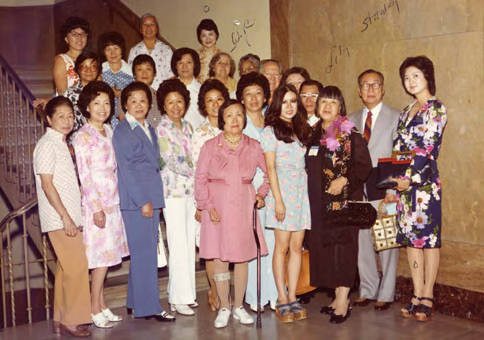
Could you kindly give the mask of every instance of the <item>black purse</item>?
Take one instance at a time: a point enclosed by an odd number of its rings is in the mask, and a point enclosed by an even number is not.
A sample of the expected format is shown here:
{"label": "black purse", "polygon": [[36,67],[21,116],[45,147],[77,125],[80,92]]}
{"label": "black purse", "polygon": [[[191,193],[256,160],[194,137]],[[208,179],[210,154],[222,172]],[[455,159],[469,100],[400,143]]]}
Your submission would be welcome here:
{"label": "black purse", "polygon": [[346,206],[339,210],[329,210],[325,216],[327,223],[336,227],[353,227],[361,229],[369,229],[374,225],[377,217],[377,211],[370,203],[362,201],[348,201]]}

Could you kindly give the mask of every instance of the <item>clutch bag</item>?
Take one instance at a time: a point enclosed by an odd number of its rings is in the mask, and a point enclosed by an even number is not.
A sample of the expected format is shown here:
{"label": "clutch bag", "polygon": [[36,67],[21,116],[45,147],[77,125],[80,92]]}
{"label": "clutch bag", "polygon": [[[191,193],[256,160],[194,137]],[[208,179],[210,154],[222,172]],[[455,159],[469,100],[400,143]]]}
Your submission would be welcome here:
{"label": "clutch bag", "polygon": [[353,227],[357,227],[361,229],[368,229],[372,227],[376,221],[377,215],[376,209],[369,203],[365,201],[348,201],[346,206],[341,209],[337,210],[332,210],[328,211],[325,217],[330,224],[336,226],[348,227],[349,226]]}

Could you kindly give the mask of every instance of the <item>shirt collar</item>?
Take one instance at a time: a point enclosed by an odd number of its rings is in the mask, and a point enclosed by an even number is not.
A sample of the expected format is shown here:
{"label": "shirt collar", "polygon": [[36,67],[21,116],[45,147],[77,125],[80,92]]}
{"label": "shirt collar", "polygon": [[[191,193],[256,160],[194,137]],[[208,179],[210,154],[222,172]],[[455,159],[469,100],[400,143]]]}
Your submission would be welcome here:
{"label": "shirt collar", "polygon": [[[160,121],[160,124],[164,126],[168,126],[172,128],[176,128],[176,125],[171,121],[167,115],[168,114],[162,114]],[[182,126],[182,131],[184,131],[186,129],[188,122],[182,118],[181,120]]]}
{"label": "shirt collar", "polygon": [[[121,60],[121,65],[122,63],[120,70],[116,73],[122,72],[127,74],[132,75],[132,69],[130,68],[128,63],[123,60]],[[102,73],[110,71],[114,73],[111,69],[108,62],[106,60],[102,65]]]}
{"label": "shirt collar", "polygon": [[[138,126],[140,126],[142,129],[143,127],[132,115],[127,112],[126,111],[125,118],[129,124],[132,130]],[[145,118],[144,122],[144,126],[147,127],[148,125],[148,123]]]}
{"label": "shirt collar", "polygon": [[384,102],[380,102],[378,105],[373,108],[374,109],[369,110],[366,106],[364,107],[363,112],[365,115],[370,111],[372,112],[372,117],[375,118],[377,117],[381,110],[383,103]]}
{"label": "shirt collar", "polygon": [[64,141],[63,140],[64,135],[61,133],[55,130],[50,127],[47,127],[46,132],[46,134],[55,139],[60,141]]}

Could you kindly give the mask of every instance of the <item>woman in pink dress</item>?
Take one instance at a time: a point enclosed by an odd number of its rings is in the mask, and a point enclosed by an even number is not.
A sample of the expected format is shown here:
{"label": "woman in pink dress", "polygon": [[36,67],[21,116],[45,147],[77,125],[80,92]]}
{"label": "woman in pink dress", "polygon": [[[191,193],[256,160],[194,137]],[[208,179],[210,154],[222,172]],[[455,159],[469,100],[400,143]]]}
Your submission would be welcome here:
{"label": "woman in pink dress", "polygon": [[87,123],[79,130],[73,141],[81,187],[82,197],[82,215],[84,231],[83,235],[89,267],[91,270],[91,314],[92,320],[97,327],[108,328],[113,326],[112,322],[121,321],[121,317],[113,314],[105,303],[103,293],[103,284],[108,267],[121,263],[123,257],[129,255],[125,231],[119,204],[117,172],[117,166],[112,141],[113,132],[109,124],[104,124],[111,116],[114,100],[114,94],[111,88],[105,82],[94,81],[85,86],[79,97],[79,109],[87,119]]}
{"label": "woman in pink dress", "polygon": [[[243,104],[234,100],[229,100],[220,107],[218,125],[223,132],[216,137],[207,141],[201,149],[195,177],[195,196],[198,208],[202,210],[202,223],[200,239],[200,257],[207,259],[214,259],[214,279],[221,304],[215,323],[216,328],[226,327],[231,313],[229,302],[229,262],[235,263],[234,270],[235,281],[234,318],[244,324],[250,324],[255,321],[243,308],[243,299],[247,282],[248,261],[256,257],[257,251],[255,238],[252,229],[252,217],[254,202],[258,208],[264,207],[264,199],[269,189],[266,167],[260,143],[241,133],[246,124]],[[251,182],[258,166],[264,173],[263,182],[256,191]],[[257,230],[261,245],[261,254],[267,254],[267,247],[257,218]]]}

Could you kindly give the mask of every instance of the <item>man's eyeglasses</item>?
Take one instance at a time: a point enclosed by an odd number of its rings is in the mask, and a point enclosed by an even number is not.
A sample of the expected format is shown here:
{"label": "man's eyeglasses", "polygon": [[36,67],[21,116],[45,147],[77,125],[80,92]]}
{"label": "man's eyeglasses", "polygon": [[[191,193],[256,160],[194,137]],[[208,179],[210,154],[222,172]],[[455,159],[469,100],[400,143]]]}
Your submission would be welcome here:
{"label": "man's eyeglasses", "polygon": [[366,83],[360,84],[360,87],[364,90],[366,91],[369,90],[370,86],[373,90],[379,90],[382,85],[383,84],[377,82],[375,83]]}
{"label": "man's eyeglasses", "polygon": [[318,96],[318,94],[312,93],[302,93],[301,92],[300,97],[305,98],[312,98],[316,99]]}

